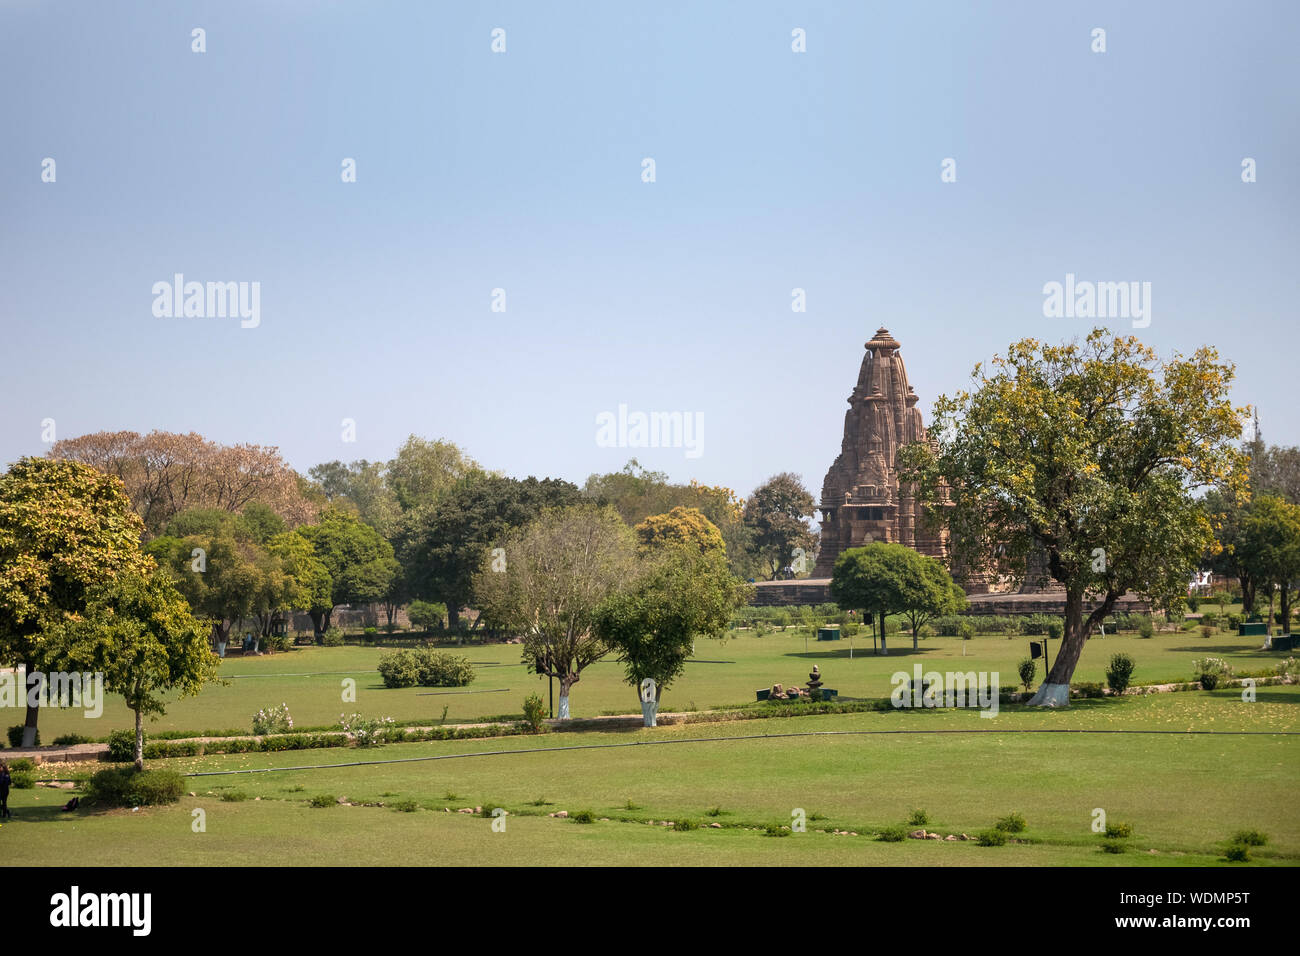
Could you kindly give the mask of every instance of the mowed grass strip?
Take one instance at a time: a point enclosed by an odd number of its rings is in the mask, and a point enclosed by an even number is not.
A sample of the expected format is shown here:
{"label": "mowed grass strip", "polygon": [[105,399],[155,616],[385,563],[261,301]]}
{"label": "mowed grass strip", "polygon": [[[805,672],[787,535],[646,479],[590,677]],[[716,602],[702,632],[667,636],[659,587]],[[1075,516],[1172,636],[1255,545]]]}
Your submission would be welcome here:
{"label": "mowed grass strip", "polygon": [[[161,719],[147,723],[147,730],[200,732],[206,729],[247,727],[251,733],[251,716],[260,709],[286,703],[298,727],[333,725],[342,712],[437,722],[476,722],[488,717],[521,712],[523,698],[535,692],[548,699],[547,681],[525,671],[517,644],[443,648],[479,664],[473,684],[433,695],[430,688],[384,689],[376,669],[383,647],[300,648],[278,654],[224,660],[221,673],[234,678],[227,685],[207,687],[199,696],[172,701]],[[1027,655],[1029,638],[982,637],[969,641],[938,637],[921,640],[919,652],[912,652],[910,637],[891,636],[889,656],[873,656],[869,639],[857,638],[852,661],[848,641],[818,642],[793,629],[760,637],[744,632],[723,642],[710,642],[697,649],[699,658],[736,663],[689,663],[683,677],[665,692],[661,711],[705,709],[753,702],[755,690],[775,683],[803,685],[813,664],[820,666],[824,683],[846,697],[888,697],[892,674],[921,664],[926,671],[998,672],[1002,688],[1015,686],[1019,661]],[[1193,680],[1191,661],[1202,656],[1223,656],[1238,670],[1270,670],[1285,654],[1258,650],[1262,639],[1220,635],[1206,639],[1181,632],[1143,639],[1131,635],[1095,637],[1085,648],[1075,680],[1102,682],[1110,655],[1123,651],[1136,659],[1135,682],[1165,682]],[[640,712],[636,690],[624,683],[622,666],[610,659],[587,668],[572,694],[574,717]],[[112,730],[131,727],[133,719],[120,697],[109,696],[99,719],[70,708],[43,708],[40,723],[43,740],[71,733],[103,738]],[[356,702],[344,701],[344,680],[355,680]],[[1053,657],[1060,642],[1052,642]]]}
{"label": "mowed grass strip", "polygon": [[[1300,738],[1262,732],[1251,736],[1024,734],[1015,730],[1127,723],[1132,727],[1194,724],[1252,730],[1285,722],[1292,731],[1300,688],[1283,687],[1252,704],[1224,691],[1093,702],[1064,713],[1006,712],[989,721],[969,712],[857,714],[686,725],[645,730],[395,745],[380,748],[225,756],[167,761],[166,766],[198,771],[327,765],[322,769],[190,778],[182,808],[203,807],[210,820],[202,859],[276,863],[316,853],[326,831],[366,862],[521,862],[535,852],[572,862],[776,863],[780,862],[1033,865],[1039,863],[1168,864],[1216,861],[1230,833],[1255,827],[1271,837],[1253,856],[1262,864],[1300,863],[1300,818],[1293,797],[1300,772]],[[78,827],[116,862],[148,862],[160,846],[189,847],[189,816],[143,808],[128,825],[121,814],[27,817],[30,807],[65,800],[63,791],[14,791],[12,802],[30,837],[6,842],[6,860],[49,863],[39,848]],[[904,822],[917,805],[929,810],[931,831],[973,834],[1015,810],[1027,818],[1030,844],[984,849],[972,856],[968,843],[871,845],[871,831]],[[1096,808],[1136,829],[1129,854],[1103,855],[1091,826]],[[993,730],[969,735],[800,736],[741,739],[752,734],[901,729]],[[796,808],[808,814],[810,829],[857,830],[858,838],[810,832],[777,841],[742,826],[788,825]],[[416,801],[424,809],[413,814],[363,807],[307,808],[308,798],[324,794],[364,803]],[[511,810],[506,835],[454,811],[489,803]],[[725,829],[664,836],[645,823],[615,820],[721,822]],[[422,762],[337,766],[351,761],[494,752],[507,754]],[[544,816],[560,809],[613,818],[588,828]],[[703,742],[577,750],[565,746],[702,738]],[[412,848],[389,838],[392,831],[427,834]],[[220,801],[227,788],[247,792],[244,803]]]}

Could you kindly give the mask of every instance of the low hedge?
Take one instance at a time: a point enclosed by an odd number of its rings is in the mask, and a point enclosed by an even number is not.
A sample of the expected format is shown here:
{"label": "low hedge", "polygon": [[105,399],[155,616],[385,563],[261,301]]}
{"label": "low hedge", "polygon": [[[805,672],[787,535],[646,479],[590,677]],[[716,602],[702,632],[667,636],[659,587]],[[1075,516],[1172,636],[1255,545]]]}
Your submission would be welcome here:
{"label": "low hedge", "polygon": [[132,767],[107,769],[94,774],[86,784],[86,802],[107,807],[131,807],[176,803],[184,793],[184,778],[176,771],[165,769],[136,770]]}

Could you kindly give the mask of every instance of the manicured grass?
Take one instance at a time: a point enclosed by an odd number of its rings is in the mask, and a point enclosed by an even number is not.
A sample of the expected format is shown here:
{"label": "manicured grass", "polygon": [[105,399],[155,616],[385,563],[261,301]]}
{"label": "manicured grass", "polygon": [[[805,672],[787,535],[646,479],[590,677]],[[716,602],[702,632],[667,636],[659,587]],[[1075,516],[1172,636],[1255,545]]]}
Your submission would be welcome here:
{"label": "manicured grass", "polygon": [[[466,688],[384,688],[375,669],[383,648],[348,646],[333,648],[310,647],[259,657],[225,659],[220,671],[230,684],[208,687],[198,697],[174,701],[163,718],[146,724],[147,731],[243,729],[251,733],[251,715],[261,708],[287,703],[298,727],[333,725],[342,712],[436,722],[446,710],[447,722],[470,722],[501,714],[521,714],[523,698],[532,692],[548,698],[547,680],[528,673],[520,660],[520,646],[496,644],[447,649],[476,663],[476,680]],[[889,656],[873,656],[869,639],[857,638],[851,661],[849,642],[806,641],[807,630],[791,630],[758,637],[742,631],[721,642],[701,642],[683,677],[665,692],[661,710],[701,709],[753,702],[755,690],[775,683],[803,685],[813,664],[819,665],[824,683],[847,697],[888,697],[892,674],[920,663],[926,670],[997,671],[1003,688],[1018,683],[1017,663],[1028,654],[1028,637],[985,636],[969,641],[939,637],[921,640],[919,651],[912,652],[910,636],[891,636]],[[1285,653],[1258,651],[1262,639],[1223,634],[1206,639],[1195,633],[1161,634],[1148,640],[1128,635],[1092,639],[1085,649],[1074,680],[1102,682],[1110,656],[1123,650],[1136,660],[1135,681],[1141,683],[1193,680],[1191,661],[1207,655],[1225,657],[1236,670],[1270,670]],[[573,716],[640,712],[635,690],[623,682],[623,668],[610,658],[587,669],[572,693]],[[102,738],[111,730],[132,727],[132,717],[119,698],[109,697],[100,719],[85,719],[80,711],[44,709],[40,721],[43,740],[72,732]],[[356,679],[357,702],[343,701],[343,680]],[[1054,659],[1059,641],[1049,645]]]}
{"label": "manicured grass", "polygon": [[[324,863],[531,864],[541,863],[1027,865],[1203,865],[1220,863],[1227,838],[1241,829],[1258,829],[1270,839],[1252,855],[1259,865],[1300,865],[1300,815],[1293,798],[1300,775],[1300,738],[1270,732],[1299,730],[1300,687],[1262,687],[1254,704],[1229,690],[1083,702],[1063,713],[1011,708],[988,720],[971,711],[869,713],[684,725],[620,732],[592,732],[399,745],[362,749],[181,758],[166,765],[188,771],[279,768],[321,763],[326,768],[188,778],[187,788],[196,792],[175,807],[69,815],[56,812],[67,791],[14,791],[15,820],[0,830],[6,863],[62,864],[93,851],[95,862],[122,864],[163,861],[184,865]],[[1023,814],[1029,826],[1004,847],[933,841],[876,842],[874,831],[905,822],[917,805],[927,808],[932,832],[977,834],[1013,812]],[[1105,854],[1091,825],[1096,808],[1135,827],[1125,854]],[[807,812],[810,830],[855,830],[857,838],[814,831],[772,841],[761,830],[789,822],[796,807]],[[506,833],[493,832],[490,820],[454,811],[496,804],[509,810]],[[1034,729],[1174,730],[1174,734],[1017,734]],[[490,752],[500,754],[348,767],[350,762]],[[598,822],[583,827],[545,814],[590,809]],[[308,806],[320,794],[388,807]],[[968,730],[988,733],[831,735],[826,732]],[[1197,736],[1183,730],[1264,730],[1255,736]],[[705,822],[701,830],[674,833],[662,820]],[[207,832],[193,834],[191,810],[206,810]],[[410,800],[423,808],[413,813],[389,809]],[[222,795],[236,790],[249,799],[224,802]],[[43,775],[64,775],[70,768],[54,764]]]}

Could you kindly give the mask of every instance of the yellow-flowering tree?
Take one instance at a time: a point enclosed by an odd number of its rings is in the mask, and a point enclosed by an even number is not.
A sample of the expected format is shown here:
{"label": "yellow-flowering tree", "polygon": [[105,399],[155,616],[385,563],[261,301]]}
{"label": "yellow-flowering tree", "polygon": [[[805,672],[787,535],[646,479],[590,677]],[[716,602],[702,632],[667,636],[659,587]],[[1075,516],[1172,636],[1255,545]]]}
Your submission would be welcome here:
{"label": "yellow-flowering tree", "polygon": [[[1163,362],[1134,336],[1119,337],[1095,328],[1084,341],[1054,346],[1028,338],[1015,343],[987,369],[976,366],[971,389],[937,400],[930,444],[908,446],[901,455],[904,481],[916,481],[933,518],[947,526],[955,567],[1023,576],[1029,553],[1042,551],[1049,575],[1065,588],[1065,634],[1051,672],[1031,703],[1049,706],[1067,705],[1069,684],[1085,642],[1119,597],[1131,591],[1165,605],[1185,594],[1189,573],[1214,546],[1214,529],[1193,494],[1208,486],[1239,490],[1246,476],[1244,455],[1235,446],[1246,410],[1232,407],[1227,394],[1235,370],[1210,347]],[[1095,596],[1096,606],[1085,615],[1087,596]]]}

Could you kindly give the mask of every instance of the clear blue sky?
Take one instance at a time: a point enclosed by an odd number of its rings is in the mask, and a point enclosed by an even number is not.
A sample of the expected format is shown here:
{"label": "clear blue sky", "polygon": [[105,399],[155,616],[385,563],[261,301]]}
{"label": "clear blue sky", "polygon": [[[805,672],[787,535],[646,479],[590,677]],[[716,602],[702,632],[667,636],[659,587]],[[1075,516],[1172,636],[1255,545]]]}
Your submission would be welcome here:
{"label": "clear blue sky", "polygon": [[[0,462],[42,452],[41,419],[54,418],[59,438],[105,429],[197,431],[217,441],[275,444],[300,471],[326,459],[387,459],[408,433],[454,440],[489,468],[577,480],[636,458],[673,476],[749,490],[775,471],[797,471],[816,494],[840,443],[843,414],[866,340],[883,324],[897,337],[926,417],[935,395],[960,388],[973,364],[1022,336],[1059,339],[1087,332],[1087,320],[1044,318],[1042,286],[1073,271],[1080,279],[1152,282],[1152,324],[1138,333],[1163,353],[1211,342],[1239,366],[1238,402],[1258,404],[1267,441],[1298,444],[1295,332],[1300,252],[1300,3],[306,3],[44,3],[0,2],[0,316],[5,344]],[[152,285],[180,271],[187,279],[261,282],[261,326],[243,330],[236,319],[154,318]],[[618,409],[702,413],[703,450],[599,448],[595,416]],[[1257,159],[1258,183],[1241,183],[1242,157]],[[807,289],[807,313],[791,313],[791,288]],[[957,159],[957,183],[939,182],[943,158]],[[340,182],[342,158],[356,158],[358,182]],[[1107,53],[1090,51],[1092,28],[1107,29]],[[191,53],[191,28],[205,28],[207,53]],[[492,28],[506,29],[507,53],[490,52]],[[807,53],[790,51],[793,28],[807,30]],[[495,287],[507,290],[507,313],[489,310]],[[641,182],[642,158],[655,158],[657,182]],[[43,158],[57,160],[57,182],[41,182]],[[356,420],[356,442],[341,441],[341,419]]]}

